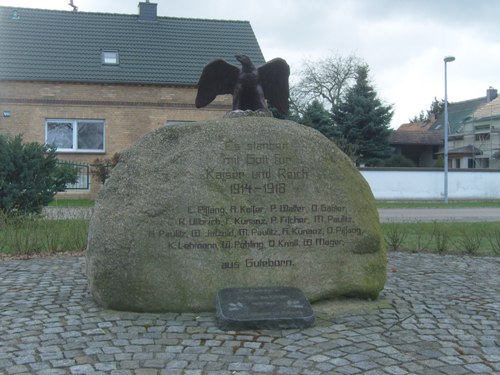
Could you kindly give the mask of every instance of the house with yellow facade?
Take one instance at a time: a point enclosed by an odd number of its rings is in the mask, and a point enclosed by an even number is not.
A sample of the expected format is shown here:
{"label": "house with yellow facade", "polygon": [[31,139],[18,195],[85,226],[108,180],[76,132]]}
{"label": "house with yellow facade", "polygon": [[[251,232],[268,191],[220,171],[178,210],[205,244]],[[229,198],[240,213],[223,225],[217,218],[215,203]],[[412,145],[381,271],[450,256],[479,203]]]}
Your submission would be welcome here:
{"label": "house with yellow facade", "polygon": [[[180,122],[199,121],[220,118],[231,108],[231,96],[221,96],[204,109],[197,109],[194,104],[199,76],[205,65],[218,57],[237,65],[234,54],[245,53],[258,65],[266,62],[249,22],[243,21],[178,18],[157,16],[157,3],[139,2],[137,14],[118,14],[47,10],[0,6],[0,134],[23,135],[24,142],[38,142],[55,146],[61,160],[90,164],[97,158],[108,159],[127,148],[142,135],[162,126]],[[94,197],[101,183],[91,178],[91,183],[77,188],[78,196]]]}

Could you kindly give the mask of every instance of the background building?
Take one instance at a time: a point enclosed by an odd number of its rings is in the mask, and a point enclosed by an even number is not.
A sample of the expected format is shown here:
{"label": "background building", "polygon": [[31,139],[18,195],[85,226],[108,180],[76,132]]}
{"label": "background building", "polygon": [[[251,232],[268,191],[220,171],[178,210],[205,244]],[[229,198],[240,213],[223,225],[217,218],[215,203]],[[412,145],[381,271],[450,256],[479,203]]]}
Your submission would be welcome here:
{"label": "background building", "polygon": [[[448,104],[449,120],[449,167],[462,169],[469,168],[489,168],[500,169],[500,100],[495,89],[489,88],[485,97]],[[396,152],[414,161],[418,167],[434,167],[438,158],[444,154],[444,114],[437,118],[431,117],[427,122],[418,122],[401,125],[391,136],[390,144],[395,147]]]}
{"label": "background building", "polygon": [[[204,66],[214,58],[222,58],[239,66],[233,55],[244,52],[258,65],[266,63],[249,21],[190,19],[157,16],[157,3],[140,2],[137,15],[60,11],[7,7],[0,8],[0,133],[16,135],[22,133],[24,141],[57,145],[60,159],[89,164],[97,158],[108,159],[127,148],[142,135],[162,126],[174,123],[219,118],[231,108],[231,96],[219,96],[212,104],[202,109],[196,109],[194,103],[197,82]],[[80,196],[95,196],[101,185],[95,180],[89,188],[77,190]]]}

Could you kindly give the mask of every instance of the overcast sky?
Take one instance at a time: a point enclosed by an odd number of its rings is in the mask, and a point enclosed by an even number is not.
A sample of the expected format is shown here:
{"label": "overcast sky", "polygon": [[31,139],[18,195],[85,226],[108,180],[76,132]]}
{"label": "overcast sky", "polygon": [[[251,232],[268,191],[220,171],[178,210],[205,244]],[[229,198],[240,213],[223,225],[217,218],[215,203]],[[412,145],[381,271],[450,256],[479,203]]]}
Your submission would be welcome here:
{"label": "overcast sky", "polygon": [[[157,3],[159,16],[244,20],[250,21],[266,60],[276,57],[283,57],[291,66],[293,77],[300,69],[305,58],[315,60],[335,53],[344,56],[353,54],[364,60],[370,67],[370,78],[380,98],[387,104],[393,104],[395,111],[391,127],[395,128],[423,110],[427,110],[434,98],[444,99],[444,56],[455,55],[456,61],[448,64],[448,100],[452,102],[485,96],[488,87],[500,88],[500,0],[241,0],[150,0]],[[80,11],[136,14],[139,0],[74,0]],[[0,5],[48,9],[71,10],[68,0],[0,0]]]}

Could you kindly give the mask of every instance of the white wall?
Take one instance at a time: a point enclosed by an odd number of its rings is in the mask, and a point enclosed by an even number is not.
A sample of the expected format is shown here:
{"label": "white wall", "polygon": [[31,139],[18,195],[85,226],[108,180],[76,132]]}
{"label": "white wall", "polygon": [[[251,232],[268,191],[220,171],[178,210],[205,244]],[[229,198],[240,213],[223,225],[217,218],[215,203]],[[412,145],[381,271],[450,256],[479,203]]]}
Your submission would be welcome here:
{"label": "white wall", "polygon": [[[416,168],[401,169],[383,168],[361,168],[360,171],[370,186],[376,199],[381,200],[439,200],[444,198],[444,170]],[[456,170],[450,169],[448,175],[448,196],[449,200],[458,199],[484,200],[500,199],[500,171],[471,169],[465,170]]]}

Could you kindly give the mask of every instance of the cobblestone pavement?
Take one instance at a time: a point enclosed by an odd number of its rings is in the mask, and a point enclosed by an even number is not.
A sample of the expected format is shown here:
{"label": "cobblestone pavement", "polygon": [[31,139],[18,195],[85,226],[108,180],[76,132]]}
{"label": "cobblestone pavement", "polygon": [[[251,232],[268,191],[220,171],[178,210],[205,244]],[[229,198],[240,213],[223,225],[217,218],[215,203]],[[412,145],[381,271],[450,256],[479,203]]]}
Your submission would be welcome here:
{"label": "cobblestone pavement", "polygon": [[108,311],[97,306],[88,294],[83,257],[63,257],[0,262],[0,374],[38,373],[42,374],[272,374],[492,374],[500,372],[500,257],[467,257],[396,253],[389,253],[388,281],[379,301],[365,304],[376,304],[376,309],[359,309],[354,312],[330,315],[320,314],[315,327],[303,330],[224,332],[215,327],[213,313],[191,314],[144,314]]}

